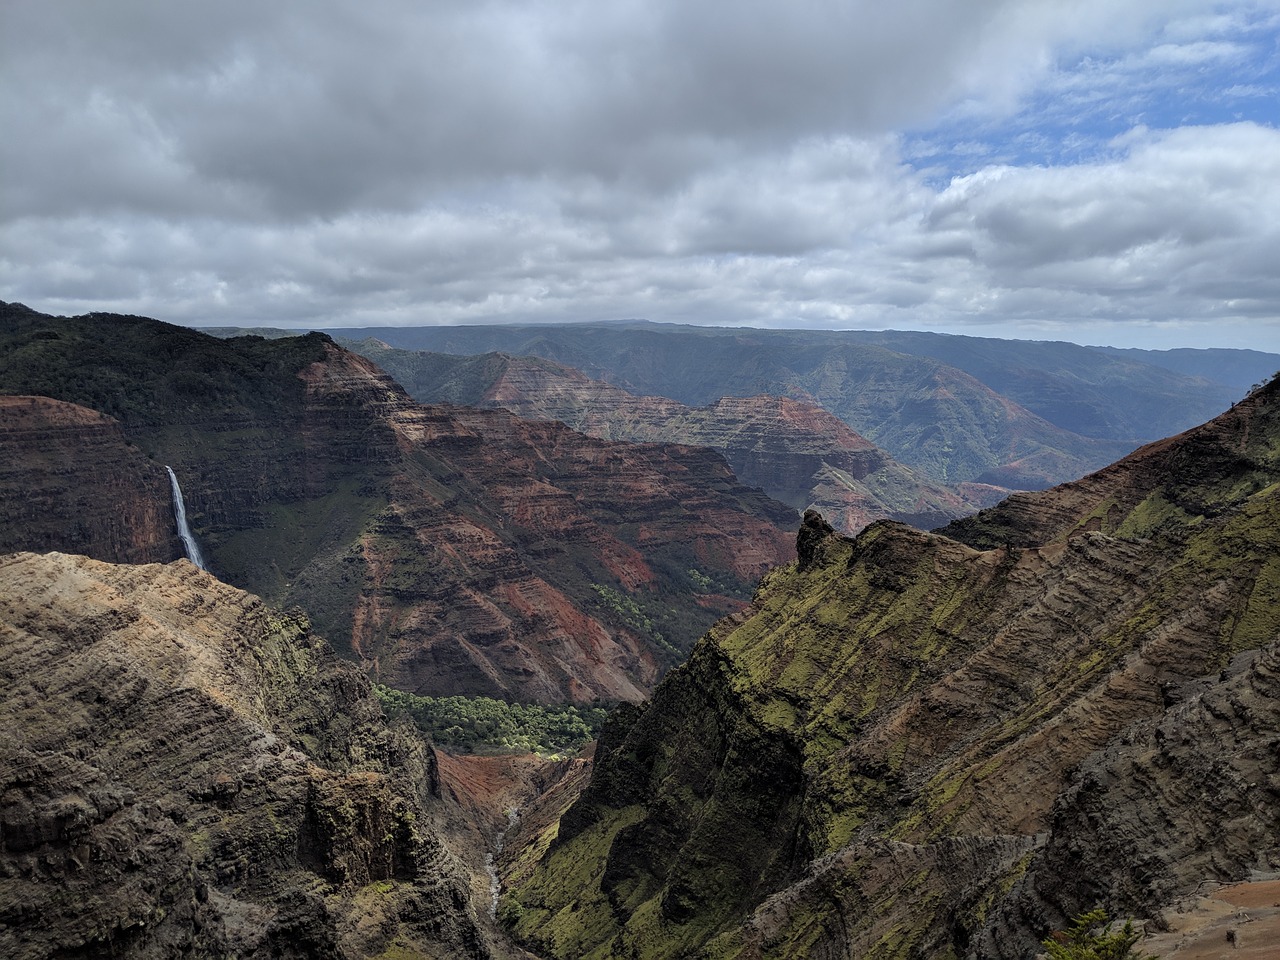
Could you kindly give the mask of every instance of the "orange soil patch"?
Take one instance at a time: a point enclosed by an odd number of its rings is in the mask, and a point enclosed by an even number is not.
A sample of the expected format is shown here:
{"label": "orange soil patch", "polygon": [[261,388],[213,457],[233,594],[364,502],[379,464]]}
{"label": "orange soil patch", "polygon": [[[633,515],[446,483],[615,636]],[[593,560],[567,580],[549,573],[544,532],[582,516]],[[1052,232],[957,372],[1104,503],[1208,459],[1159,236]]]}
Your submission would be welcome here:
{"label": "orange soil patch", "polygon": [[458,805],[471,823],[487,833],[490,829],[505,829],[508,823],[507,810],[521,806],[540,792],[539,785],[556,762],[531,754],[489,756],[467,755],[452,755],[436,748],[442,794]]}
{"label": "orange soil patch", "polygon": [[1217,960],[1222,957],[1237,960],[1276,960],[1280,955],[1280,879],[1234,884],[1188,898],[1166,913],[1164,918],[1170,929],[1142,941],[1137,947],[1145,954],[1151,954],[1164,960]]}

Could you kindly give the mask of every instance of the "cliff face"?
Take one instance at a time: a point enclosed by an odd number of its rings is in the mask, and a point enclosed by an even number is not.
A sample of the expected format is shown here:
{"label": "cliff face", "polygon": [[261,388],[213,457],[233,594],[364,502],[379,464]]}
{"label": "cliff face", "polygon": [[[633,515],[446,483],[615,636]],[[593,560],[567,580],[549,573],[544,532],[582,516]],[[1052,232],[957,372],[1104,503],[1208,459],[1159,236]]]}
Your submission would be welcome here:
{"label": "cliff face", "polygon": [[[1044,848],[983,929],[978,951],[992,958],[1019,956],[1007,946],[1025,940],[1027,934],[1106,901],[1117,914],[1149,916],[1180,898],[1213,890],[1218,883],[1256,877],[1275,880],[1280,856],[1280,642],[1240,655],[1220,673],[1183,692],[1185,700],[1135,726],[1073,771],[1068,785],[1056,802]],[[1237,947],[1260,946],[1268,939],[1258,925],[1229,938]],[[1277,917],[1271,913],[1269,939],[1274,950]],[[1271,896],[1258,907],[1276,906],[1274,881]],[[1220,941],[1216,948],[1224,954],[1229,946]],[[1160,926],[1172,921],[1174,916],[1162,916]]]}
{"label": "cliff face", "polygon": [[391,510],[376,519],[359,544],[369,574],[357,603],[352,635],[358,654],[385,675],[424,693],[511,695],[543,700],[638,699],[691,640],[690,633],[740,604],[732,598],[776,563],[786,547],[782,527],[789,512],[740,486],[722,460],[701,449],[596,442],[559,424],[524,421],[502,411],[430,408],[406,410],[394,417],[393,427],[419,477],[410,474],[393,484]]}
{"label": "cliff face", "polygon": [[506,409],[526,419],[556,420],[593,437],[636,442],[665,442],[707,446],[721,452],[741,480],[800,510],[819,509],[838,529],[853,534],[876,519],[895,519],[927,530],[991,504],[1007,493],[1003,488],[972,486],[953,489],[932,482],[895,460],[820,407],[804,401],[775,396],[727,397],[697,409],[663,397],[639,397],[551,360],[495,354],[468,357],[395,350],[378,341],[368,340],[350,345],[390,371],[414,397],[424,402],[453,402]]}
{"label": "cliff face", "polygon": [[[866,341],[856,332],[723,329],[640,323],[628,324],[512,327],[382,328],[366,332],[397,347],[468,354],[498,351],[514,355],[533,355],[567,365],[638,395],[658,395],[699,407],[723,397],[782,396],[819,405],[903,463],[939,484],[979,482],[1015,489],[1040,489],[1081,476],[1131,451],[1142,440],[1164,435],[1170,409],[1220,410],[1219,392],[1205,408],[1204,383],[1163,371],[1164,378],[1159,399],[1147,394],[1139,405],[1135,392],[1094,390],[1106,378],[1137,387],[1140,379],[1104,354],[1093,354],[1089,363],[1074,361],[1066,372],[1056,351],[1034,360],[1015,344],[1002,357],[973,368],[1019,369],[1022,376],[1001,381],[1034,383],[1042,397],[1053,395],[1053,403],[1034,412],[964,369],[904,346],[903,352]],[[1114,418],[1094,419],[1088,411],[1101,405],[1133,413],[1141,407],[1162,411],[1159,431],[1141,417],[1118,417],[1135,433],[1106,430]],[[1100,431],[1085,435],[1088,421]],[[1113,398],[1099,404],[1099,392]],[[1193,414],[1184,426],[1204,418]]]}
{"label": "cliff face", "polygon": [[591,785],[560,824],[559,838],[532,876],[514,883],[503,914],[518,933],[551,956],[880,957],[1033,956],[1041,937],[1095,903],[1162,924],[1161,912],[1206,879],[1229,881],[1280,868],[1280,793],[1276,783],[1277,701],[1272,690],[1280,613],[1280,383],[1273,383],[1206,426],[1148,448],[1080,484],[1018,499],[952,528],[976,545],[883,522],[847,541],[809,514],[799,539],[799,562],[764,579],[750,612],[716,625],[642,709],[618,713],[602,737]]}
{"label": "cliff face", "polygon": [[180,560],[169,565],[117,566],[61,554],[0,557],[0,799],[0,950],[6,957],[193,956],[351,957],[390,954],[407,957],[484,957],[489,954],[468,907],[466,883],[435,832],[434,764],[419,741],[387,727],[367,681],[354,666],[340,662],[301,618],[281,615]]}
{"label": "cliff face", "polygon": [[162,467],[129,444],[118,421],[86,408],[41,397],[0,396],[0,553],[23,549],[63,549],[114,562],[137,563],[173,560],[183,555],[176,535],[169,482]]}
{"label": "cliff face", "polygon": [[[418,406],[378,368],[318,335],[269,341],[251,337],[223,340],[138,317],[51,318],[9,305],[0,342],[0,391],[45,393],[117,416],[125,438],[150,458],[150,475],[170,463],[181,481],[191,523],[215,575],[277,603],[302,605],[322,633],[382,680],[421,693],[475,694],[548,702],[638,699],[720,614],[740,608],[757,578],[787,555],[793,511],[738,482],[720,458],[703,449],[604,442],[555,425],[526,422],[503,412]],[[11,548],[71,547],[55,535],[67,518],[50,507],[12,527]],[[127,487],[137,475],[134,464],[84,486],[83,499]],[[14,464],[13,484],[22,485],[27,464],[42,462],[28,447]],[[115,499],[84,508],[87,514],[110,516]],[[160,543],[174,550],[172,526]]]}

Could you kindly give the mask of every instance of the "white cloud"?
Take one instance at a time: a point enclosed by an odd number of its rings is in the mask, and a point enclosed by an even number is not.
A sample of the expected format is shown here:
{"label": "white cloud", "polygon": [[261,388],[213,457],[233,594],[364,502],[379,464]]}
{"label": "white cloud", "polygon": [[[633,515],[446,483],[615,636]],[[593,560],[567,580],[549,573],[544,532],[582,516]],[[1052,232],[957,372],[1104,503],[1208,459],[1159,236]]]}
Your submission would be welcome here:
{"label": "white cloud", "polygon": [[1275,84],[1276,2],[983,0],[963,5],[934,0],[893,3],[653,2],[385,0],[360,6],[334,0],[231,1],[224,4],[11,0],[0,14],[0,168],[0,296],[63,312],[110,308],[188,322],[314,324],[636,316],[714,322],[917,325],[1131,321],[1167,324],[1239,317],[1274,330],[1280,299],[1265,250],[1277,248],[1275,124],[1204,122],[1178,130],[1150,119],[1170,96],[1263,109]]}

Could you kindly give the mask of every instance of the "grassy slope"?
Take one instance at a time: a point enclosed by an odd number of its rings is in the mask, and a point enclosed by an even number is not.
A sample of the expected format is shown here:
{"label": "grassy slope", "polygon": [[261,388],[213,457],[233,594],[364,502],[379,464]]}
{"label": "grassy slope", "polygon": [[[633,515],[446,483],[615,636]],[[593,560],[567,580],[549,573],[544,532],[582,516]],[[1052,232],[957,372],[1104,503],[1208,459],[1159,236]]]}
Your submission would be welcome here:
{"label": "grassy slope", "polygon": [[[507,915],[518,933],[555,956],[797,956],[837,935],[869,956],[946,955],[957,932],[973,931],[1026,867],[1029,855],[1017,842],[1041,829],[1067,771],[1135,720],[1162,710],[1161,687],[1222,668],[1235,653],[1273,640],[1280,618],[1280,391],[1274,383],[1211,431],[1160,447],[1118,479],[1111,497],[1080,496],[1073,516],[1036,547],[979,551],[944,538],[879,524],[854,541],[827,540],[822,561],[777,572],[763,583],[751,617],[715,628],[656,693],[651,706],[602,742],[595,778],[539,872],[508,895]],[[893,862],[876,843],[907,842],[910,850],[943,850],[948,837],[985,838],[994,846],[968,890],[951,891],[937,859],[921,858],[910,898],[876,886]],[[799,880],[809,863],[827,855],[817,895],[795,894],[794,904],[751,930],[738,926],[765,897]]]}

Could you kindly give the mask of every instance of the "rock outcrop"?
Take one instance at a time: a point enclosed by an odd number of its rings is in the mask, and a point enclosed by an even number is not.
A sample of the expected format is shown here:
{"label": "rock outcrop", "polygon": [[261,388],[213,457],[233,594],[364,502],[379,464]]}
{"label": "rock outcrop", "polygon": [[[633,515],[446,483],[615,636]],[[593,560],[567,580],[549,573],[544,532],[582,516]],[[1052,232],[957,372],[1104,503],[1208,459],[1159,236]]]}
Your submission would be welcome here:
{"label": "rock outcrop", "polygon": [[[541,702],[638,700],[717,617],[742,607],[759,575],[788,556],[794,511],[739,482],[719,455],[701,448],[602,442],[556,424],[532,423],[503,412],[419,406],[370,361],[338,348],[325,336],[220,339],[143,318],[102,315],[53,319],[9,304],[0,333],[0,391],[50,396],[113,416],[139,454],[103,464],[103,476],[82,486],[82,498],[112,495],[83,508],[86,516],[111,517],[116,492],[132,484],[148,458],[152,478],[170,463],[182,483],[189,519],[214,574],[281,606],[301,605],[321,633],[383,681],[423,694],[469,694]],[[65,517],[54,501],[31,499],[8,533],[10,549],[91,548],[65,529]],[[28,444],[13,462],[10,483],[21,485],[27,464],[39,475],[44,453]],[[177,550],[171,524],[157,547]],[[129,534],[155,544],[155,535],[140,527]]]}
{"label": "rock outcrop", "polygon": [[118,421],[87,408],[43,397],[0,396],[0,551],[61,549],[119,563],[163,562],[183,556],[176,532],[170,489],[163,467],[129,444]]}
{"label": "rock outcrop", "polygon": [[416,736],[387,727],[365,676],[337,658],[301,617],[281,614],[182,561],[126,567],[53,552],[0,557],[0,872],[0,953],[9,958],[144,957],[488,957],[490,952],[469,907],[467,883],[435,831],[440,807],[433,758]]}
{"label": "rock outcrop", "polygon": [[420,402],[451,402],[483,407],[500,407],[528,419],[556,420],[593,437],[634,442],[663,442],[708,446],[720,452],[741,480],[802,511],[813,507],[845,533],[856,533],[875,520],[889,518],[927,530],[995,503],[1009,492],[1003,488],[971,483],[954,489],[933,482],[900,463],[820,407],[805,401],[776,396],[724,397],[705,407],[692,407],[664,397],[636,397],[619,388],[547,359],[490,354],[472,357],[398,351],[374,339],[346,343],[392,373]]}
{"label": "rock outcrop", "polygon": [[799,539],[803,562],[765,577],[749,612],[718,623],[644,707],[618,712],[603,731],[591,784],[562,820],[557,839],[533,874],[514,879],[502,915],[531,946],[555,957],[1032,957],[1044,936],[1094,904],[1161,926],[1166,911],[1204,883],[1267,877],[1280,868],[1280,703],[1275,690],[1280,612],[1280,389],[1277,380],[1204,427],[1149,447],[1080,483],[1019,498],[951,527],[954,538],[879,522],[851,541],[828,532],[811,515]]}

